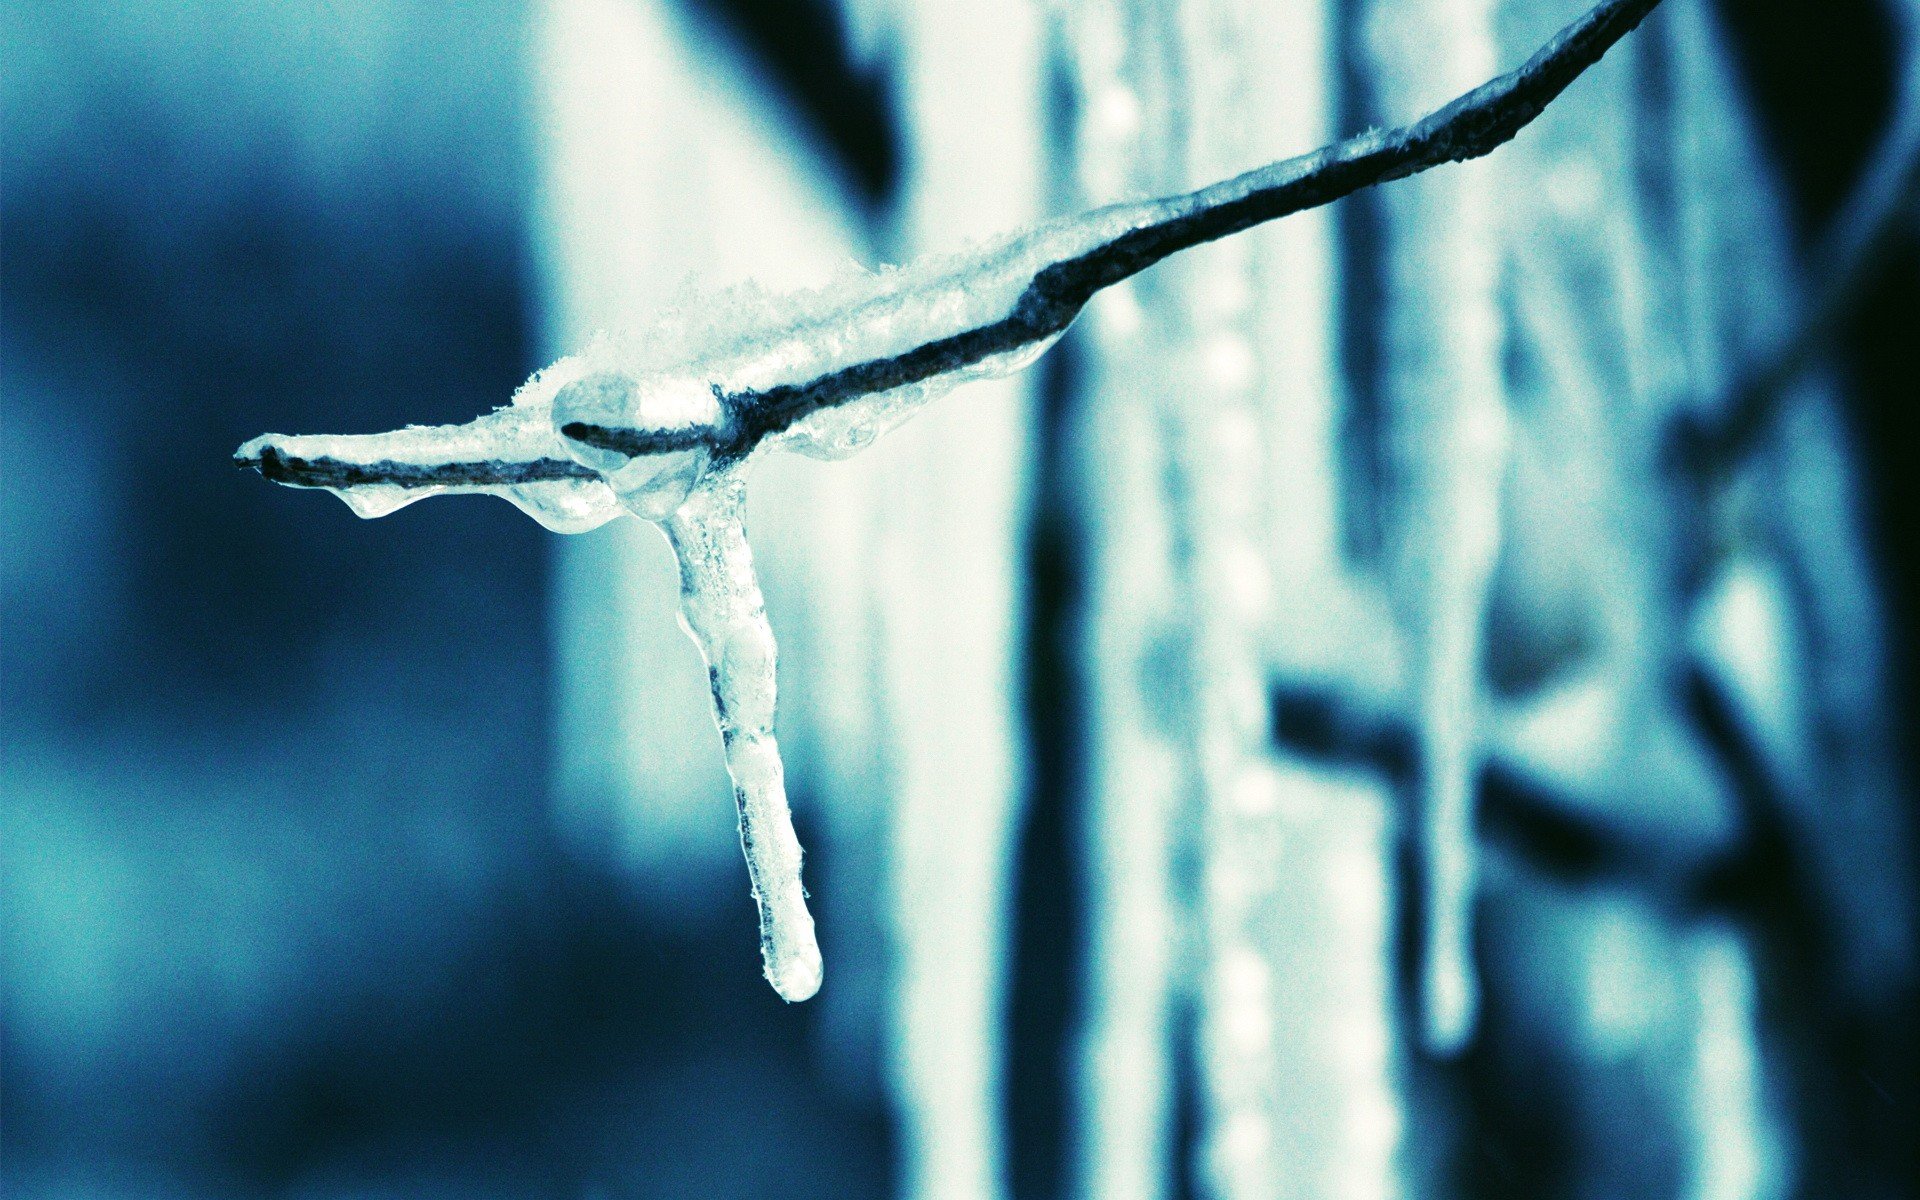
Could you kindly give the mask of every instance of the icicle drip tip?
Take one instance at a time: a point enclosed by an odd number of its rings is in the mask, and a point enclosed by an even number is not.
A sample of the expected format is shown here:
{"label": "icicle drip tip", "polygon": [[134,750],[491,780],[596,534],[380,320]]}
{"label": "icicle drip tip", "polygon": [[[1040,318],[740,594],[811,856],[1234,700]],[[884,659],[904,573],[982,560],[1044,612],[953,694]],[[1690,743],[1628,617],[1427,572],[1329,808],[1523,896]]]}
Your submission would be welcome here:
{"label": "icicle drip tip", "polygon": [[776,648],[744,530],[744,482],[731,470],[705,478],[683,504],[661,522],[678,561],[681,584],[681,620],[708,663],[713,705],[737,802],[740,835],[758,907],[764,972],[775,990],[789,1002],[806,1000],[818,992],[824,969],[801,879],[802,851],[793,827],[773,725],[776,696]]}

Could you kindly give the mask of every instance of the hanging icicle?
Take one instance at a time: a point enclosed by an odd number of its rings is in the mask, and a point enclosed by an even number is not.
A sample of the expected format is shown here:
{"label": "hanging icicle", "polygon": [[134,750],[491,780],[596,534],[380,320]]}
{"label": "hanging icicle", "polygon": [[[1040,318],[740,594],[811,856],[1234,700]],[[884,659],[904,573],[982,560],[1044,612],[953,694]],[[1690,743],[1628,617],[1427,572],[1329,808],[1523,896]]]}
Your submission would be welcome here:
{"label": "hanging icicle", "polygon": [[[1324,224],[1316,234],[1277,229],[1185,258],[1173,270],[1184,311],[1186,363],[1172,401],[1173,503],[1182,551],[1178,563],[1190,636],[1194,765],[1201,792],[1200,904],[1205,963],[1199,970],[1199,1079],[1205,1121],[1200,1176],[1219,1200],[1387,1200],[1400,1194],[1401,1107],[1392,994],[1392,853],[1383,780],[1282,757],[1272,742],[1266,688],[1271,626],[1312,592],[1332,624],[1350,610],[1335,525],[1331,379],[1289,378],[1279,370],[1332,347],[1334,292],[1303,293],[1313,273],[1281,273],[1267,256],[1271,247],[1318,265],[1329,285],[1331,245]],[[1181,7],[1180,58],[1195,65],[1185,82],[1185,171],[1199,179],[1250,153],[1262,129],[1247,114],[1285,111],[1288,124],[1328,120],[1329,29],[1247,0],[1190,0]],[[1267,428],[1281,406],[1323,415],[1318,438],[1282,449]],[[1295,471],[1322,455],[1321,466],[1289,481],[1300,506],[1271,510],[1280,493],[1271,453]],[[1276,334],[1273,308],[1301,325]],[[1291,134],[1308,145],[1323,131],[1309,126]],[[1294,591],[1285,610],[1277,601],[1282,588]],[[1292,411],[1282,421],[1314,419]]]}
{"label": "hanging icicle", "polygon": [[[1088,778],[1079,838],[1086,858],[1087,941],[1070,1180],[1074,1194],[1094,1200],[1156,1200],[1183,1165],[1172,1162],[1176,980],[1180,974],[1183,889],[1176,867],[1178,834],[1189,811],[1182,743],[1188,729],[1186,682],[1178,674],[1182,630],[1173,564],[1173,518],[1166,499],[1165,412],[1176,378],[1181,331],[1171,323],[1162,274],[1122,284],[1092,308],[1080,345],[1084,363],[1075,422],[1087,549],[1088,592],[1080,652],[1088,694]],[[1082,0],[1061,9],[1058,43],[1072,92],[1071,165],[1057,185],[1075,203],[1096,203],[1178,187],[1171,50],[1173,4]]]}
{"label": "hanging icicle", "polygon": [[[1471,943],[1475,866],[1473,804],[1479,756],[1477,714],[1485,605],[1500,540],[1500,508],[1507,440],[1496,184],[1487,164],[1474,164],[1379,194],[1382,239],[1377,257],[1384,283],[1379,383],[1389,477],[1389,578],[1403,627],[1418,742],[1418,835],[1422,880],[1419,1010],[1423,1042],[1434,1053],[1452,1054],[1471,1037],[1478,1002]],[[1363,8],[1362,35],[1377,114],[1407,110],[1483,78],[1495,63],[1492,0],[1371,0]]]}
{"label": "hanging icicle", "polygon": [[801,851],[786,798],[783,767],[774,735],[776,650],[744,530],[744,481],[730,473],[707,480],[662,521],[680,570],[682,621],[708,664],[714,710],[737,803],[740,836],[760,917],[761,947],[765,974],[777,993],[789,1003],[810,998],[820,988],[823,966],[801,880]]}

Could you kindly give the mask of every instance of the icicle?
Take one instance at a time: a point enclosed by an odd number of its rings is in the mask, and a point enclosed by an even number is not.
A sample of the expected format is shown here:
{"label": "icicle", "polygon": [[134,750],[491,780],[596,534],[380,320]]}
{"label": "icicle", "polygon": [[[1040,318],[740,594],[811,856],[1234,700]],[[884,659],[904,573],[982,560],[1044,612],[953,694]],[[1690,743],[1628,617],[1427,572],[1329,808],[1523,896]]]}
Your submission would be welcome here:
{"label": "icicle", "polygon": [[[1289,481],[1297,492],[1315,492],[1302,507],[1274,512],[1268,414],[1285,408],[1284,423],[1334,411],[1329,379],[1283,376],[1316,333],[1331,340],[1333,294],[1303,295],[1301,276],[1280,273],[1264,252],[1280,238],[1306,236],[1285,227],[1193,254],[1176,265],[1188,348],[1174,409],[1174,502],[1184,554],[1182,611],[1190,617],[1194,758],[1203,804],[1199,853],[1206,960],[1200,975],[1199,1068],[1206,1123],[1200,1163],[1211,1194],[1223,1200],[1387,1200],[1398,1195],[1402,1123],[1391,983],[1393,891],[1386,794],[1381,781],[1275,756],[1268,710],[1267,630],[1276,618],[1275,525],[1291,525],[1285,542],[1306,560],[1286,564],[1286,582],[1324,605],[1343,598],[1329,469]],[[1300,141],[1311,145],[1327,117],[1330,31],[1303,13],[1281,17],[1259,0],[1187,0],[1181,7],[1179,60],[1192,64],[1184,95],[1186,171],[1199,178],[1248,153],[1260,131],[1246,115],[1284,107]],[[1331,449],[1335,426],[1329,419],[1318,446],[1286,448],[1284,463],[1295,470]],[[1260,336],[1272,328],[1269,306],[1285,307],[1300,324],[1277,346]],[[1303,258],[1330,250],[1323,242],[1287,248]]]}
{"label": "icicle", "polygon": [[[1187,812],[1187,705],[1177,672],[1180,626],[1173,570],[1173,532],[1164,489],[1166,447],[1163,411],[1180,336],[1160,301],[1158,275],[1129,282],[1093,304],[1085,332],[1085,394],[1077,399],[1090,589],[1082,653],[1089,690],[1088,792],[1080,836],[1087,852],[1088,945],[1084,1013],[1078,1034],[1072,1194],[1102,1200],[1157,1200],[1187,1165],[1172,1163],[1174,1006],[1182,924],[1175,869],[1180,830]],[[1172,50],[1163,5],[1135,6],[1113,0],[1080,0],[1062,9],[1061,47],[1078,95],[1072,176],[1061,181],[1064,192],[1094,202],[1178,186],[1169,118],[1176,107],[1159,49]]]}
{"label": "icicle", "polygon": [[[718,293],[752,278],[773,294],[820,283],[863,252],[864,217],[825,156],[816,153],[775,81],[681,6],[650,0],[536,0],[532,7],[528,123],[539,168],[530,210],[540,340],[550,358],[590,345],[596,330],[645,327],[691,277]],[[568,539],[553,547],[554,806],[562,835],[584,861],[609,865],[653,921],[698,924],[727,911],[739,866],[732,807],[715,802],[731,790],[716,748],[705,672],[677,620],[676,569],[666,542],[635,523],[622,521],[599,537]],[[805,679],[806,689],[782,695],[781,744],[789,769],[818,765],[817,742],[840,746],[844,731],[822,712],[822,693],[836,693],[860,658],[860,626],[835,625],[834,658],[806,654],[822,603],[821,586],[858,589],[866,577],[823,560],[819,528],[840,515],[841,496],[821,496],[863,470],[810,471],[804,464],[758,465],[748,497],[757,568],[770,609],[781,614],[782,679]],[[828,826],[846,805],[875,806],[884,791],[788,774],[788,787]],[[842,957],[830,1001],[849,999],[848,955],[868,957],[864,942],[849,943],[844,909],[838,920],[818,912]],[[877,889],[861,877],[810,878],[816,896],[830,890],[858,907]],[[867,740],[853,735],[846,754],[869,753]],[[839,871],[850,857],[837,851],[830,859]]]}
{"label": "icicle", "polygon": [[740,835],[760,916],[761,946],[766,977],[778,993],[791,1003],[812,997],[821,985],[823,965],[801,880],[802,852],[792,824],[774,730],[776,650],[744,530],[744,481],[730,472],[707,481],[661,523],[681,569],[682,622],[708,664],[715,717],[721,733],[738,809]]}
{"label": "icicle", "polygon": [[[1190,621],[1191,756],[1201,804],[1199,916],[1207,958],[1200,974],[1199,1063],[1207,1122],[1199,1167],[1219,1200],[1259,1200],[1283,1194],[1289,1175],[1311,1176],[1322,1164],[1283,1157],[1288,1145],[1275,1049],[1283,1035],[1276,997],[1291,990],[1290,965],[1279,956],[1292,913],[1277,920],[1272,903],[1285,880],[1284,844],[1293,779],[1273,769],[1265,671],[1266,626],[1272,615],[1273,581],[1266,537],[1269,488],[1261,416],[1266,356],[1255,336],[1259,314],[1255,242],[1241,239],[1194,254],[1176,267],[1186,348],[1169,400],[1173,463],[1170,490],[1179,546],[1180,608]],[[1187,127],[1184,170],[1195,176],[1244,153],[1249,67],[1240,49],[1248,13],[1231,0],[1191,0],[1177,9]]]}
{"label": "icicle", "polygon": [[[1273,965],[1268,1070],[1279,1200],[1389,1200],[1404,1194],[1409,1125],[1401,1071],[1404,1041],[1395,986],[1398,830],[1391,789],[1380,775],[1345,771],[1282,746],[1272,769],[1252,775],[1241,804],[1274,803],[1266,908],[1249,915]],[[1377,662],[1372,672],[1389,676],[1397,650],[1384,596],[1362,590],[1342,533],[1341,441],[1350,431],[1349,401],[1338,352],[1340,281],[1332,213],[1316,211],[1280,223],[1257,239],[1259,342],[1267,366],[1261,403],[1267,459],[1267,540],[1272,550],[1277,679],[1291,685]],[[1265,113],[1271,132],[1249,131],[1281,148],[1322,142],[1333,127],[1338,5],[1276,5],[1240,0],[1250,110]]]}
{"label": "icicle", "polygon": [[[1476,713],[1486,595],[1500,540],[1500,500],[1507,438],[1499,299],[1499,253],[1493,227],[1498,202],[1485,164],[1470,164],[1442,175],[1429,175],[1378,193],[1385,224],[1381,258],[1386,284],[1382,385],[1393,483],[1392,588],[1406,631],[1419,742],[1419,840],[1424,868],[1423,950],[1418,989],[1423,1040],[1434,1053],[1456,1053],[1472,1034],[1478,998],[1471,949],[1475,860],[1472,804],[1478,763]],[[1364,33],[1380,112],[1396,112],[1431,101],[1488,74],[1495,61],[1490,0],[1375,0],[1366,7]]]}

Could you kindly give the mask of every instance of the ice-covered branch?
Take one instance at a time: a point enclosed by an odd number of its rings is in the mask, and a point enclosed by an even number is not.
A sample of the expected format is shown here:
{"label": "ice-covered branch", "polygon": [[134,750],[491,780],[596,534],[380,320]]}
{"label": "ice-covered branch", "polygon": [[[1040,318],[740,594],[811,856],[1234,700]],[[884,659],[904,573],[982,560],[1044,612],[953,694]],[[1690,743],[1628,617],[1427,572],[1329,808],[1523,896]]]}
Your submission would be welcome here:
{"label": "ice-covered branch", "polygon": [[979,249],[897,270],[856,274],[823,289],[775,298],[750,288],[690,300],[631,335],[604,337],[532,377],[508,405],[465,424],[344,437],[263,435],[239,447],[235,460],[279,483],[333,490],[363,517],[380,516],[428,495],[469,492],[501,495],[556,532],[583,532],[626,512],[659,524],[680,560],[684,622],[708,661],[716,719],[722,731],[761,922],[765,974],[786,1000],[805,1000],[820,985],[821,969],[773,734],[774,648],[742,523],[742,466],[765,443],[831,459],[856,452],[928,401],[962,383],[1021,370],[1055,342],[1094,294],[1178,252],[1441,164],[1483,156],[1511,138],[1651,11],[1659,0],[1603,0],[1519,67],[1406,127],[1367,133],[1188,194],[1112,206],[1003,237]]}
{"label": "ice-covered branch", "polygon": [[[394,489],[368,508],[386,511],[420,495],[451,491],[499,492],[564,528],[617,515],[614,499],[591,486],[604,477],[618,493],[645,492],[645,515],[665,515],[707,468],[741,460],[773,436],[825,457],[852,452],[933,396],[963,381],[1018,370],[1056,340],[1093,294],[1177,252],[1437,166],[1485,155],[1514,136],[1653,8],[1659,0],[1605,0],[1560,33],[1523,65],[1405,127],[1372,131],[1182,196],[1117,205],[1002,239],[974,252],[857,278],[777,303],[755,293],[726,295],[687,305],[672,338],[608,339],[533,379],[511,407],[464,426],[411,429],[361,438],[258,438],[241,447],[236,462],[295,487]],[[655,471],[636,489],[612,478],[632,459],[687,456],[665,479],[685,488],[655,487]],[[585,493],[557,514],[546,504],[569,488]]]}

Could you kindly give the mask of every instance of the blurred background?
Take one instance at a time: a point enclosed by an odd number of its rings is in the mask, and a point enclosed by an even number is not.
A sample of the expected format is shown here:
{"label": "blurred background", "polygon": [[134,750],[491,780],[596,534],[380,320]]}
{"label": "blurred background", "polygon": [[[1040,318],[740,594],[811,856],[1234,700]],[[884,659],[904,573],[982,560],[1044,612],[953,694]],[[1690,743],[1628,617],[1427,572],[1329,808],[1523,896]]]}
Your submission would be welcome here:
{"label": "blurred background", "polygon": [[490,500],[433,500],[376,523],[230,468],[231,449],[258,432],[359,432],[471,418],[595,330],[639,323],[700,285],[801,286],[1113,200],[1186,188],[1429,108],[1525,57],[1582,7],[1559,0],[585,0],[71,5],[5,0],[0,113],[0,1177],[17,1197],[331,1196],[1874,1197],[1920,1197],[1920,1018],[1914,916],[1915,383],[1920,367],[1920,12],[1907,0],[1671,0],[1508,148],[1177,259],[1100,299],[1060,347],[1019,379],[965,388],[848,463],[769,457],[752,476],[752,530],[783,658],[780,727],[828,970],[819,999],[787,1007],[760,980],[753,913],[697,654],[675,626],[671,557],[637,521],[563,540]]}

